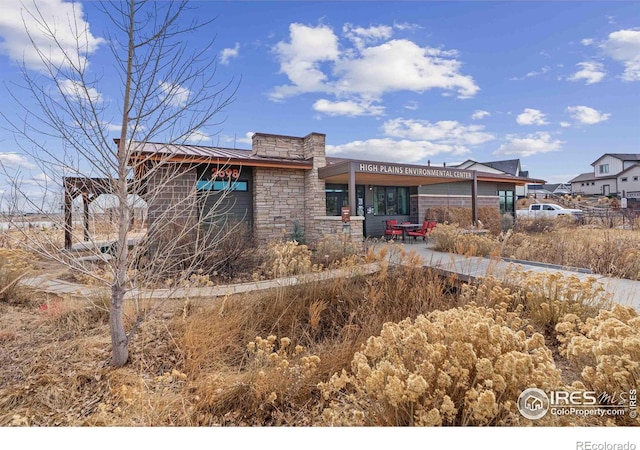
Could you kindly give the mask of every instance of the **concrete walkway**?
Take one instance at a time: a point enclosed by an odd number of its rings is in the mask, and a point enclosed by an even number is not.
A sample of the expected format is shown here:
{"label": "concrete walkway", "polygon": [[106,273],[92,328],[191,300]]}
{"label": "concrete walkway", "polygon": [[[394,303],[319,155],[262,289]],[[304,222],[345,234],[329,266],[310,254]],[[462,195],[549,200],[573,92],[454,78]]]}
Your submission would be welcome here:
{"label": "concrete walkway", "polygon": [[[422,258],[425,267],[435,269],[446,275],[455,274],[461,281],[468,281],[492,275],[502,280],[511,270],[518,269],[530,272],[557,272],[564,276],[574,276],[582,280],[593,276],[612,296],[613,301],[625,305],[630,305],[640,312],[640,281],[608,277],[590,273],[582,269],[571,269],[547,264],[518,262],[503,260],[493,260],[481,257],[472,257],[435,251],[423,243],[405,244],[404,249],[409,252],[414,251]],[[375,262],[351,269],[340,269],[263,281],[206,287],[145,290],[134,289],[126,293],[126,299],[144,299],[149,300],[222,297],[246,292],[263,290],[361,274],[369,274],[378,271],[379,267]],[[109,289],[102,287],[92,287],[63,281],[55,278],[55,274],[49,276],[43,275],[22,279],[21,283],[37,290],[63,296],[91,298],[102,295],[109,295]]]}
{"label": "concrete walkway", "polygon": [[564,277],[574,276],[581,280],[593,277],[611,295],[613,301],[620,304],[633,306],[636,310],[640,311],[640,281],[609,277],[591,273],[587,270],[533,262],[502,260],[493,260],[482,257],[473,257],[436,251],[422,243],[404,245],[406,251],[414,251],[423,259],[426,267],[430,267],[440,271],[445,274],[456,274],[463,282],[492,275],[499,279],[503,279],[509,272],[518,269],[533,273],[548,272],[560,273]]}
{"label": "concrete walkway", "polygon": [[[261,281],[204,287],[198,287],[163,289],[132,289],[125,294],[125,299],[152,300],[199,298],[209,298],[222,297],[236,294],[270,289],[287,286],[291,286],[326,280],[374,273],[380,270],[378,263],[370,263],[347,269],[338,269]],[[103,287],[95,287],[67,282],[45,275],[40,275],[21,280],[21,284],[43,292],[63,296],[69,296],[85,298],[94,298],[101,296],[109,295],[110,289]]]}

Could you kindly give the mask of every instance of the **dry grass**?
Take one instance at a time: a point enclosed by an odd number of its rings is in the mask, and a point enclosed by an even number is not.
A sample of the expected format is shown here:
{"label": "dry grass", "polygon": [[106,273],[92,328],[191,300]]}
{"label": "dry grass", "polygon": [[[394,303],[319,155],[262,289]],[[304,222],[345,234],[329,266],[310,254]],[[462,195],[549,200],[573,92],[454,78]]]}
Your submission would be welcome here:
{"label": "dry grass", "polygon": [[[602,305],[599,290],[588,282],[558,277],[527,279],[524,274],[511,274],[512,285],[490,277],[477,285],[463,288],[419,266],[420,261],[401,246],[374,246],[361,259],[380,263],[380,271],[372,275],[343,278],[225,298],[166,302],[162,304],[127,305],[127,328],[132,326],[136,316],[160,307],[154,315],[147,316],[130,345],[130,364],[116,371],[108,366],[110,343],[105,298],[86,301],[36,296],[29,303],[0,303],[0,426],[82,426],[245,426],[301,426],[326,424],[331,412],[353,410],[350,405],[372,405],[371,396],[378,398],[376,420],[363,423],[361,414],[339,415],[342,424],[490,424],[513,425],[522,420],[514,414],[513,404],[521,387],[546,380],[548,385],[606,379],[597,374],[583,378],[572,359],[562,352],[562,323],[573,317],[595,330]],[[447,345],[448,363],[439,365],[435,382],[446,384],[446,376],[470,370],[464,391],[449,390],[420,397],[421,409],[393,396],[411,387],[417,396],[421,384],[414,369],[423,362],[433,362],[439,342]],[[364,353],[378,369],[387,364],[384,395],[372,388],[354,392],[343,392],[338,379],[365,380],[354,365]],[[601,425],[600,418],[566,419],[548,424]],[[472,366],[457,353],[471,344],[477,361]],[[599,331],[588,334],[593,350],[609,334]],[[420,332],[413,328],[417,324],[434,334],[423,343]],[[517,364],[529,365],[529,361],[536,370],[525,375]],[[378,355],[374,341],[385,340],[383,352]],[[297,249],[296,258],[307,261],[308,253]],[[635,326],[636,321],[625,319],[625,327]],[[392,371],[404,385],[391,379]],[[394,355],[402,355],[402,364]]]}
{"label": "dry grass", "polygon": [[514,233],[507,236],[502,243],[502,256],[518,259],[543,262],[567,266],[585,268],[589,269],[595,273],[636,280],[640,279],[640,235],[636,230],[602,229],[581,227],[577,228],[573,227],[565,228],[559,227],[540,234]]}

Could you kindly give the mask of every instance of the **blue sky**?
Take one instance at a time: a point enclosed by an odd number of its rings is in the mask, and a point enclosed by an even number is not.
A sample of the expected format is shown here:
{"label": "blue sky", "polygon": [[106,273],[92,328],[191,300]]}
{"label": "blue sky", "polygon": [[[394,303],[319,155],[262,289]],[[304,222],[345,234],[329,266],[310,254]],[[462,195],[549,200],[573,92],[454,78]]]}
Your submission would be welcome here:
{"label": "blue sky", "polygon": [[[590,163],[606,152],[640,153],[640,2],[491,2],[487,1],[325,2],[218,2],[194,1],[192,13],[203,19],[216,18],[209,27],[189,37],[195,47],[216,35],[210,58],[217,58],[217,78],[221,82],[240,81],[234,100],[211,125],[202,127],[193,140],[203,145],[249,148],[251,132],[304,136],[311,132],[326,133],[328,155],[410,163],[450,164],[468,159],[483,161],[518,158],[533,177],[559,183],[591,169]],[[4,0],[0,28],[0,65],[5,93],[20,76],[18,62],[30,52],[19,14],[20,0]],[[83,2],[77,18],[87,23],[94,43],[88,56],[92,69],[113,67],[110,51],[104,42],[110,25],[97,10],[95,2]],[[22,166],[35,180],[42,176],[26,155],[22,155],[4,126],[0,128],[0,158],[5,166]],[[117,76],[105,76],[94,93],[114,108],[121,91]],[[60,21],[71,9],[62,0],[37,0],[39,6]],[[8,100],[0,105],[3,114],[13,117],[15,105]],[[119,112],[114,109],[110,117],[118,117]]]}

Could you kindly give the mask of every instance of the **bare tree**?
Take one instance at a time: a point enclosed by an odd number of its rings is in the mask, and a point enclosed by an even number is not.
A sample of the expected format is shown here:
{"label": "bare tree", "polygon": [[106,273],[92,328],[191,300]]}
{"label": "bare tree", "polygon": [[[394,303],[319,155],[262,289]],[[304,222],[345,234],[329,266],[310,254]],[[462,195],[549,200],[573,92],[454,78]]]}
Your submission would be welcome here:
{"label": "bare tree", "polygon": [[[220,194],[213,208],[205,210],[201,207],[204,193],[191,184],[187,192],[174,189],[186,174],[196,170],[202,160],[173,163],[177,146],[188,142],[206,127],[219,126],[216,115],[233,100],[237,86],[231,81],[225,84],[217,83],[212,41],[200,47],[188,41],[193,32],[212,25],[211,21],[187,21],[187,1],[151,2],[129,0],[100,4],[101,13],[110,19],[111,27],[106,40],[111,50],[113,64],[122,89],[117,102],[121,116],[113,126],[111,104],[99,94],[104,77],[114,77],[106,69],[90,68],[90,32],[72,18],[66,24],[50,23],[35,1],[24,5],[24,23],[36,23],[38,31],[48,37],[49,47],[29,35],[38,55],[40,70],[34,71],[22,64],[24,85],[13,88],[13,96],[24,112],[20,119],[4,116],[21,146],[43,173],[38,194],[30,196],[28,187],[5,166],[5,173],[12,177],[16,192],[20,192],[29,209],[46,215],[62,229],[68,226],[57,210],[46,206],[53,196],[60,198],[61,182],[74,180],[75,186],[61,186],[68,196],[69,189],[81,189],[77,179],[94,178],[96,184],[83,191],[85,205],[92,200],[88,195],[107,192],[113,195],[113,239],[108,258],[95,242],[86,249],[107,261],[110,276],[101,277],[90,271],[75,253],[61,251],[58,239],[49,233],[25,234],[26,244],[44,255],[97,278],[111,289],[109,319],[112,344],[112,366],[123,366],[128,360],[128,343],[139,321],[127,332],[124,319],[125,294],[136,287],[156,285],[163,276],[170,276],[175,286],[179,277],[187,277],[200,266],[228,229],[220,225],[224,193]],[[155,213],[146,237],[139,242],[131,242],[132,195],[142,198]],[[74,37],[73,48],[59,37],[60,26],[68,27]],[[29,104],[16,94],[17,87],[30,93]],[[114,128],[120,130],[117,140],[109,132]]]}

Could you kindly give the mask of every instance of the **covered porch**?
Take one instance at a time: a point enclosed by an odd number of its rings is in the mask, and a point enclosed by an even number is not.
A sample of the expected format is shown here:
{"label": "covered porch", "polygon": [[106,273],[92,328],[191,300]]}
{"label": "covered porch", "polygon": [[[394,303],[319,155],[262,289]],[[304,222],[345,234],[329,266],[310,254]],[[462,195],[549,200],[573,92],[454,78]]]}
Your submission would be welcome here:
{"label": "covered porch", "polygon": [[478,222],[478,173],[474,170],[451,168],[351,160],[333,160],[327,158],[329,164],[318,170],[318,177],[326,182],[327,214],[335,213],[332,209],[335,203],[338,210],[343,206],[349,207],[352,216],[364,218],[363,235],[368,236],[378,236],[384,233],[385,222],[391,218],[400,221],[421,222],[424,218],[418,208],[418,187],[446,183],[463,183],[471,189],[471,211],[473,223]]}

